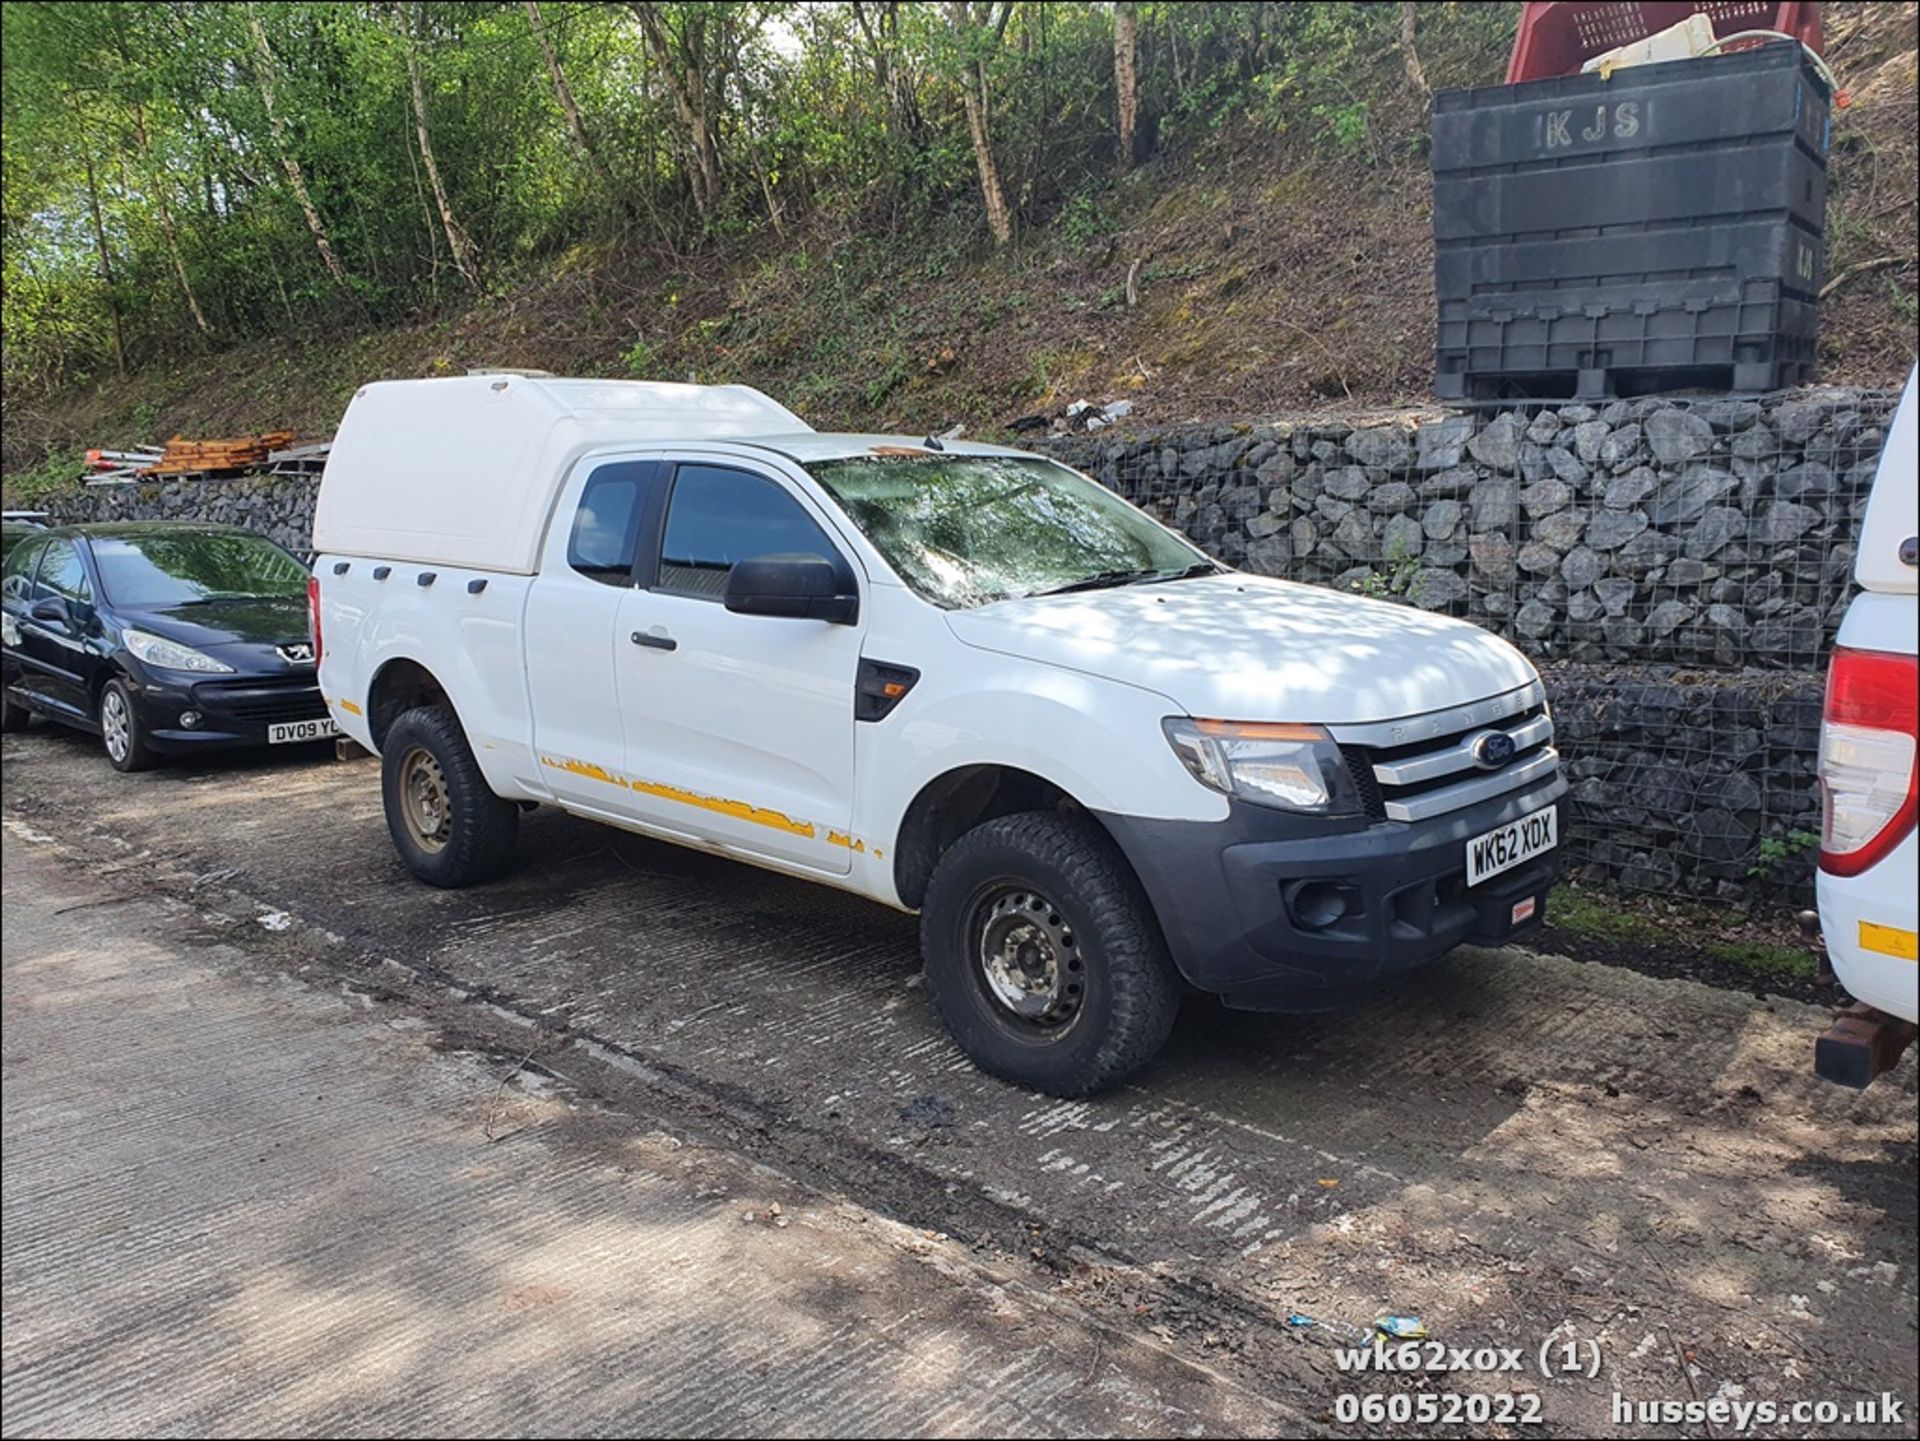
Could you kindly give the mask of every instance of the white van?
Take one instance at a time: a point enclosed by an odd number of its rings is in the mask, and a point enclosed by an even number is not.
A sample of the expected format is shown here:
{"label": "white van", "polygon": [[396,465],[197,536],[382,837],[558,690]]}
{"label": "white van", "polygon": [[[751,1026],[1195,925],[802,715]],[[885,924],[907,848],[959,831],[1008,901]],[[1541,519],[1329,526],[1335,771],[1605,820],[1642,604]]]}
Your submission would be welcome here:
{"label": "white van", "polygon": [[1057,1095],[1085,1094],[1126,1076],[1156,1053],[1172,1022],[1182,979],[1244,1008],[1318,1009],[1343,1003],[1467,940],[1497,942],[1543,918],[1565,795],[1540,677],[1515,648],[1470,624],[1396,605],[1229,571],[1101,486],[1047,458],[991,446],[817,432],[753,389],[484,375],[366,385],[338,430],[316,506],[313,627],[321,685],[344,732],[381,755],[388,827],[405,864],[431,885],[477,883],[509,865],[520,810],[538,803],[918,910],[931,994],[957,1042],[981,1067]]}
{"label": "white van", "polygon": [[1831,1080],[1860,1088],[1893,1064],[1914,1037],[1920,1002],[1920,846],[1916,839],[1916,714],[1920,707],[1920,601],[1920,445],[1916,439],[1919,369],[1910,378],[1886,439],[1862,524],[1855,576],[1861,588],[1842,621],[1830,666],[1819,756],[1823,811],[1822,841],[1816,885],[1821,927],[1837,976],[1857,1002],[1816,1045],[1816,1071]]}

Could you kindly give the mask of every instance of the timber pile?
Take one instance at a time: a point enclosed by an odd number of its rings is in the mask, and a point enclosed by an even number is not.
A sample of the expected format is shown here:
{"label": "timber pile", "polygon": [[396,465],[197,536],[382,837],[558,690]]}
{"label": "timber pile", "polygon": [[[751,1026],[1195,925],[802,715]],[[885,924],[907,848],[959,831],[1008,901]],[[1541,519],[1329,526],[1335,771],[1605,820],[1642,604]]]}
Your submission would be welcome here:
{"label": "timber pile", "polygon": [[289,446],[295,438],[294,431],[286,430],[251,436],[205,440],[191,440],[177,436],[168,441],[161,461],[144,474],[162,476],[239,471],[258,468],[264,465],[273,451]]}

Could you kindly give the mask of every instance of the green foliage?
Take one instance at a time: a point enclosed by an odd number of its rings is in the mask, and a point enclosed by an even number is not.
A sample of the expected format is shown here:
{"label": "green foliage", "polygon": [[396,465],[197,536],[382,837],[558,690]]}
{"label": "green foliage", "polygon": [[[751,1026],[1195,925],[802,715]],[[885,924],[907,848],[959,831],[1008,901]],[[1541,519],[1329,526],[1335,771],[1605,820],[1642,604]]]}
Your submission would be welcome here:
{"label": "green foliage", "polygon": [[1783,863],[1818,847],[1821,838],[1818,833],[1802,829],[1792,829],[1783,836],[1767,836],[1762,838],[1757,846],[1755,863],[1749,868],[1748,875],[1755,878],[1770,878]]}
{"label": "green foliage", "polygon": [[652,347],[642,338],[636,341],[622,356],[622,360],[629,374],[636,379],[645,379],[654,378],[655,357]]}
{"label": "green foliage", "polygon": [[79,490],[85,470],[84,458],[78,451],[58,451],[50,449],[41,464],[30,470],[8,475],[7,490],[10,502],[15,508],[30,509],[55,496]]}
{"label": "green foliage", "polygon": [[1374,570],[1354,581],[1351,587],[1358,593],[1376,599],[1395,599],[1405,595],[1421,565],[1417,557],[1406,554],[1403,547],[1397,543],[1390,550],[1383,568]]}

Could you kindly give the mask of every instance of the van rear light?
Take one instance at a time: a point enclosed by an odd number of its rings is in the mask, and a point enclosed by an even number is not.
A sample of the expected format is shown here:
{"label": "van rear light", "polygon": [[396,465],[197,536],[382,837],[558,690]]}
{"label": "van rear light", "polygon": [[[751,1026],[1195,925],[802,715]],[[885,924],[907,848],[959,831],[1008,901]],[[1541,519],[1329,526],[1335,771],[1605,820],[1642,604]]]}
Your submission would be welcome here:
{"label": "van rear light", "polygon": [[306,587],[310,633],[314,663],[317,669],[320,663],[322,654],[322,634],[319,595],[319,581],[317,575],[309,574]]}
{"label": "van rear light", "polygon": [[1830,666],[1819,753],[1819,770],[1823,807],[1820,868],[1834,876],[1856,876],[1886,858],[1914,828],[1916,813],[1916,719],[1920,709],[1920,660],[1914,656],[1838,647]]}

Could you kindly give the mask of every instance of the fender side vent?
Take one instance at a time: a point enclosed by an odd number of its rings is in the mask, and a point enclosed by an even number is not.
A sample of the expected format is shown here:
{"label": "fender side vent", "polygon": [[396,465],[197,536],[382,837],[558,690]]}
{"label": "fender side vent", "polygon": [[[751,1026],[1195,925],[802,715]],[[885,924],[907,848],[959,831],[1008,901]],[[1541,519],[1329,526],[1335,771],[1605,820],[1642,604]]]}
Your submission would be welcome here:
{"label": "fender side vent", "polygon": [[859,664],[856,683],[855,714],[857,721],[877,722],[885,719],[911,690],[921,675],[917,669],[863,658]]}

